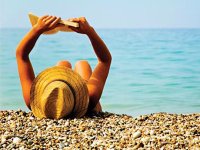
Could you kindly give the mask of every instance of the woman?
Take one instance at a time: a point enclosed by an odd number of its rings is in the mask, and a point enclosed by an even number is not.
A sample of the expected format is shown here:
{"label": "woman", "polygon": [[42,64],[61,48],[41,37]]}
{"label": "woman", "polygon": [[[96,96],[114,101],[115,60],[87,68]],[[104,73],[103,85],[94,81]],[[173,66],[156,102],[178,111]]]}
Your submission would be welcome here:
{"label": "woman", "polygon": [[[74,71],[78,73],[83,79],[87,81],[87,86],[89,94],[89,99],[88,112],[94,111],[101,111],[101,106],[99,101],[110,69],[111,61],[112,57],[108,49],[105,44],[95,31],[92,26],[90,26],[86,19],[83,17],[79,18],[74,18],[69,20],[71,21],[79,23],[79,28],[69,27],[74,31],[78,33],[87,35],[91,42],[95,53],[98,59],[98,62],[93,72],[92,71],[89,63],[85,60],[78,61],[75,66]],[[31,110],[30,103],[30,92],[33,81],[35,79],[34,70],[32,67],[31,62],[29,58],[29,55],[35,44],[40,35],[45,32],[53,29],[60,26],[59,22],[60,18],[53,16],[49,16],[47,15],[40,18],[39,19],[36,25],[35,24],[32,28],[25,36],[19,44],[16,51],[16,55],[19,75],[23,93],[24,100],[28,108]],[[66,61],[60,61],[55,65],[60,66],[64,66],[69,68],[73,68],[70,62],[65,60]]]}

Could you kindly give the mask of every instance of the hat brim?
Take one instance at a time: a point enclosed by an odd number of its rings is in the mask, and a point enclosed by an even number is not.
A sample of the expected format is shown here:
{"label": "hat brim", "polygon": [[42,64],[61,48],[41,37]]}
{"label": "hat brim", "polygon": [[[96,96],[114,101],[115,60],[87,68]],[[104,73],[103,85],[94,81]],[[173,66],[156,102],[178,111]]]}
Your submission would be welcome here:
{"label": "hat brim", "polygon": [[40,99],[43,92],[46,86],[50,83],[56,81],[62,81],[66,83],[72,90],[74,97],[75,101],[74,102],[74,107],[70,116],[65,116],[68,117],[80,117],[84,116],[87,111],[89,102],[89,97],[88,90],[87,86],[85,82],[78,73],[75,72],[70,69],[63,66],[55,66],[42,71],[34,80],[31,88],[30,105],[31,109],[34,115],[40,118],[45,118],[45,115],[43,110],[41,110],[41,104],[40,106],[41,99]]}

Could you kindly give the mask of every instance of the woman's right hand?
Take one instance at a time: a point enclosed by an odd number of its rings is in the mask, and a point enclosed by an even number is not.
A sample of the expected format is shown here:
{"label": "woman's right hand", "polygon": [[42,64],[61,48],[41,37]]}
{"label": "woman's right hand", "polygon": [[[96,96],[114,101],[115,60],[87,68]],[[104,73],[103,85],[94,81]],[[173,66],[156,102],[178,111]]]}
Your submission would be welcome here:
{"label": "woman's right hand", "polygon": [[44,16],[39,18],[37,22],[38,23],[33,26],[39,33],[41,33],[51,30],[55,28],[59,25],[59,22],[61,18],[59,17],[46,15]]}
{"label": "woman's right hand", "polygon": [[85,17],[82,17],[78,18],[72,18],[68,20],[70,21],[79,23],[79,27],[78,28],[70,26],[69,27],[69,28],[78,33],[85,34],[87,34],[88,35],[91,31],[93,28],[90,26]]}

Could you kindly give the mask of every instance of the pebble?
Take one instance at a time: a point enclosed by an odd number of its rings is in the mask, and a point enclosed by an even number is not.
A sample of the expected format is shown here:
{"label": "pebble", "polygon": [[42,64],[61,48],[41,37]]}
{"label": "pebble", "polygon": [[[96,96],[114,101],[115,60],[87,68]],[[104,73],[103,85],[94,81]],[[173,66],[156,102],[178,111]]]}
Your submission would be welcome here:
{"label": "pebble", "polygon": [[12,116],[9,115],[7,119],[8,121],[11,120]]}
{"label": "pebble", "polygon": [[132,135],[133,140],[134,139],[135,139],[141,136],[141,132],[140,131],[138,131],[136,132]]}
{"label": "pebble", "polygon": [[154,130],[151,130],[150,133],[150,135],[154,135],[155,131],[154,133]]}
{"label": "pebble", "polygon": [[82,118],[53,120],[51,119],[38,119],[30,112],[25,112],[21,110],[13,111],[15,110],[10,110],[6,111],[0,111],[0,137],[1,135],[0,149],[21,149],[19,150],[28,149],[63,149],[65,150],[76,149],[137,149],[141,150],[148,149],[200,149],[200,113],[188,114],[179,114],[157,113],[146,115],[142,115],[136,118],[124,114],[122,115],[105,112],[103,112],[95,116],[86,116]]}
{"label": "pebble", "polygon": [[6,141],[6,137],[8,136],[3,135],[1,138],[1,144],[4,144]]}
{"label": "pebble", "polygon": [[144,137],[141,139],[141,143],[142,141],[145,145],[146,144],[149,142],[150,138],[151,137]]}
{"label": "pebble", "polygon": [[32,116],[28,119],[33,120],[34,120],[34,116],[33,118]]}
{"label": "pebble", "polygon": [[25,150],[24,146],[20,146],[22,147],[19,147],[19,150]]}
{"label": "pebble", "polygon": [[59,144],[59,148],[62,149],[65,147],[64,143],[62,142],[60,143]]}
{"label": "pebble", "polygon": [[13,137],[13,142],[14,144],[18,144],[22,141],[21,138],[15,137],[14,139]]}
{"label": "pebble", "polygon": [[66,127],[69,126],[69,121],[66,121],[65,124]]}

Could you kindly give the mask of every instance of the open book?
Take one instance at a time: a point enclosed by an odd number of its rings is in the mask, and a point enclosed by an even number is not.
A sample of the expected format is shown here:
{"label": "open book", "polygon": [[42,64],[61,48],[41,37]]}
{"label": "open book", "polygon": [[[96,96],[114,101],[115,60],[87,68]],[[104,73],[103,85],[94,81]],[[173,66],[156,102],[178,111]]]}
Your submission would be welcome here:
{"label": "open book", "polygon": [[[63,24],[63,26],[54,28],[54,29],[43,33],[46,34],[54,34],[58,32],[59,31],[69,32],[73,32],[74,31],[70,29],[69,26],[75,27],[79,27],[79,24],[75,22],[64,20],[60,20],[60,22],[58,23]],[[38,16],[34,15],[31,13],[27,14],[29,15],[29,18],[32,25],[33,26],[36,24],[39,18]]]}

